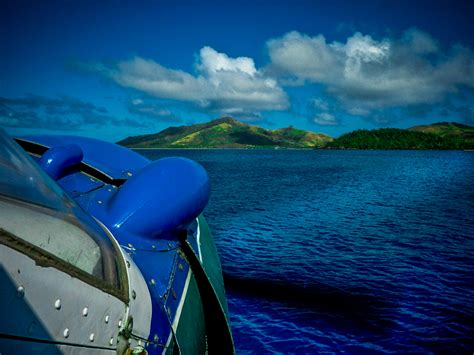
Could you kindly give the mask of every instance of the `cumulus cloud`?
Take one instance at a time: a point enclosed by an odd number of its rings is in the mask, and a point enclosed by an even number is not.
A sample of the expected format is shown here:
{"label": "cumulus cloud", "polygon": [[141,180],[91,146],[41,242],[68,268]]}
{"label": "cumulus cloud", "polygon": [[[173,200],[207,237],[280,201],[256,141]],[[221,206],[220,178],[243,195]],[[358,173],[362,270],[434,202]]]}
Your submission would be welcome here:
{"label": "cumulus cloud", "polygon": [[215,75],[216,73],[221,71],[238,72],[246,73],[250,76],[254,76],[257,72],[253,59],[246,57],[231,58],[223,53],[219,53],[210,47],[205,46],[200,50],[200,62],[197,67],[202,71],[206,73],[210,76]]}
{"label": "cumulus cloud", "polygon": [[464,87],[474,88],[474,54],[468,49],[460,46],[454,47],[445,53],[441,51],[436,41],[428,34],[416,29],[410,29],[397,39],[388,38],[377,40],[369,36],[357,32],[344,42],[327,42],[323,35],[312,37],[296,32],[291,32],[281,37],[268,41],[267,45],[271,62],[267,70],[284,82],[289,79],[301,84],[307,82],[321,84],[326,88],[326,92],[341,102],[350,114],[368,116],[374,111],[385,109],[414,105],[439,103],[449,95],[458,93]]}
{"label": "cumulus cloud", "polygon": [[113,125],[137,127],[143,126],[144,122],[138,122],[129,118],[119,119],[111,116],[107,109],[79,99],[67,96],[61,96],[56,98],[52,98],[35,95],[29,95],[19,98],[10,98],[0,97],[0,125],[4,127],[13,128],[33,128],[55,130],[75,130],[84,128],[84,126],[97,127],[108,125]]}
{"label": "cumulus cloud", "polygon": [[167,68],[152,60],[138,57],[118,62],[115,66],[108,67],[103,64],[94,65],[95,70],[110,78],[120,85],[125,87],[132,88],[157,98],[175,100],[193,103],[212,112],[235,114],[255,113],[270,110],[285,110],[289,105],[287,95],[274,79],[266,77],[261,71],[256,68],[253,59],[246,57],[232,58],[209,47],[203,47],[200,51],[196,65],[197,76],[184,71]]}
{"label": "cumulus cloud", "polygon": [[[303,86],[309,84],[320,89],[319,102],[305,100],[303,114],[309,121],[322,125],[339,125],[341,116],[359,116],[380,125],[393,122],[406,114],[412,114],[420,117],[431,111],[441,110],[449,100],[458,98],[474,88],[474,53],[468,48],[457,45],[447,49],[443,47],[429,34],[414,28],[408,30],[397,37],[377,38],[354,31],[352,26],[346,26],[343,32],[350,33],[346,40],[328,42],[322,34],[311,36],[294,31],[268,41],[267,46],[270,62],[259,69],[251,57],[231,57],[210,47],[203,47],[196,56],[194,71],[190,72],[166,67],[156,61],[138,56],[113,63],[79,63],[76,67],[99,74],[124,87],[133,89],[145,95],[127,104],[130,113],[158,121],[172,121],[177,119],[169,110],[169,104],[191,107],[194,112],[214,113],[252,120],[262,120],[262,111],[290,110],[289,98],[284,89],[289,86]],[[292,89],[292,113],[297,112],[298,98],[297,89]],[[470,109],[449,111],[466,120]]]}

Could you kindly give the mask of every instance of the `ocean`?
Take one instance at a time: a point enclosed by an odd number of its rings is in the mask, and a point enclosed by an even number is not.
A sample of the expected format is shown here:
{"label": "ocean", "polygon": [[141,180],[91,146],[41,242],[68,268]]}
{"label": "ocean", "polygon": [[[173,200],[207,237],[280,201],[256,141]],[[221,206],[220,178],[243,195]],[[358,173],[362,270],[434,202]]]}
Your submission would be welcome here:
{"label": "ocean", "polygon": [[471,354],[474,350],[474,152],[450,151],[357,151],[303,150],[140,150],[147,158],[156,159],[167,156],[183,156],[200,162],[209,172],[212,186],[212,196],[205,213],[214,235],[220,254],[224,272],[235,345],[237,354],[341,352],[345,353],[428,352],[455,352]]}

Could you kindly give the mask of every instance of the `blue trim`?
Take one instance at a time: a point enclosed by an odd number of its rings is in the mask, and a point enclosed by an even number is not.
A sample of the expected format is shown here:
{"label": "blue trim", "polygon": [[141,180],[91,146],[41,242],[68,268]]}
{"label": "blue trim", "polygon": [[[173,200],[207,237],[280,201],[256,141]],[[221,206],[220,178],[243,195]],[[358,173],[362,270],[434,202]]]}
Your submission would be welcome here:
{"label": "blue trim", "polygon": [[30,135],[19,137],[23,140],[39,144],[49,148],[73,144],[80,146],[83,152],[83,162],[90,165],[103,172],[114,179],[125,179],[129,177],[129,174],[134,174],[149,164],[149,160],[137,153],[129,149],[119,146],[115,144],[95,139],[84,137],[66,135],[62,136],[50,135]]}

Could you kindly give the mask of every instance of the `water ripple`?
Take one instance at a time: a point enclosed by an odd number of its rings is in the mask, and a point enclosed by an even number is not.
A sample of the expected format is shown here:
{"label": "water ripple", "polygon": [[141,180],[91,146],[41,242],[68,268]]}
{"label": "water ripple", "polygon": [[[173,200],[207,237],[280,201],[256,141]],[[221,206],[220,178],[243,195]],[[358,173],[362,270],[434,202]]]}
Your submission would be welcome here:
{"label": "water ripple", "polygon": [[224,269],[233,329],[238,353],[303,353],[326,352],[370,353],[473,352],[474,346],[474,154],[465,152],[316,151],[168,150],[145,152],[153,159],[172,154],[192,158],[204,165],[210,173],[212,184],[212,196],[206,214],[218,244]]}

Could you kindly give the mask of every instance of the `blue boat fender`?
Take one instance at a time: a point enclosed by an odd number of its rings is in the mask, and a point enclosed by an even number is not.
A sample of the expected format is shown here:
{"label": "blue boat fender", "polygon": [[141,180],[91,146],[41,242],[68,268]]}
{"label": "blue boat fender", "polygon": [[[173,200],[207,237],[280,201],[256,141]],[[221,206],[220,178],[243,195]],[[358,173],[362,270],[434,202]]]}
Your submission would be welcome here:
{"label": "blue boat fender", "polygon": [[111,228],[121,229],[129,233],[152,239],[162,238],[171,232],[183,229],[201,213],[207,204],[210,194],[210,186],[208,174],[201,165],[189,159],[174,157],[154,161],[127,180],[110,199],[102,211],[104,215],[99,217]]}

